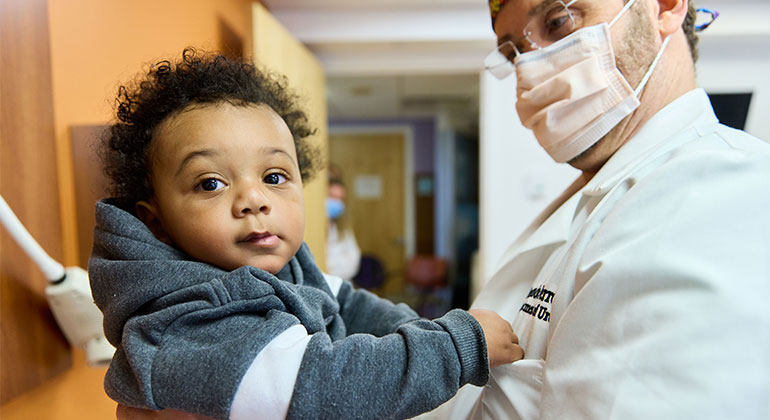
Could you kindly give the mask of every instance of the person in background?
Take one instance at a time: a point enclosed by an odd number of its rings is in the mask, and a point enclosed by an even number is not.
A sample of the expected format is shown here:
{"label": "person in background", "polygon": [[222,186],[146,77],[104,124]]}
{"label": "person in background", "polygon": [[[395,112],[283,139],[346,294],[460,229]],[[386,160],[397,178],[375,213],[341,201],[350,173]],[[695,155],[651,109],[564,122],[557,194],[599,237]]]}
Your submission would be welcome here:
{"label": "person in background", "polygon": [[327,273],[341,278],[350,282],[359,270],[361,258],[361,252],[356,240],[346,209],[346,187],[340,178],[330,176],[328,196],[326,200],[327,215],[329,219],[328,226],[326,269]]}
{"label": "person in background", "polygon": [[686,0],[490,0],[489,5],[498,46],[485,65],[496,77],[516,77],[516,91],[511,93],[521,121],[556,162],[566,162],[583,173],[511,246],[472,306],[490,308],[511,319],[527,355],[524,361],[494,369],[487,387],[468,386],[430,416],[437,419],[745,419],[768,420],[770,414],[770,144],[718,122],[706,92],[696,86],[696,9]]}

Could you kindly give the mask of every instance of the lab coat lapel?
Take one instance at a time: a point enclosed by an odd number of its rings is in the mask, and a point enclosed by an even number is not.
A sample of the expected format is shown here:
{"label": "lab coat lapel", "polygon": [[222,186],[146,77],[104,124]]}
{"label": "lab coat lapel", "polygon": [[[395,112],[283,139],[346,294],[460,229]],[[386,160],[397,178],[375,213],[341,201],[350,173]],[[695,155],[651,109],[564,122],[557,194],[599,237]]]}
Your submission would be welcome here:
{"label": "lab coat lapel", "polygon": [[517,238],[501,257],[502,264],[497,267],[497,272],[506,265],[517,255],[550,245],[558,245],[566,241],[577,204],[576,194],[585,184],[579,177],[534,220],[532,224]]}
{"label": "lab coat lapel", "polygon": [[534,280],[545,261],[554,250],[566,242],[577,205],[580,199],[580,194],[576,194],[584,183],[579,178],[557,198],[514,243],[501,258],[502,263],[495,271],[495,275],[488,281],[472,306],[479,308],[504,308],[497,311],[502,317],[511,321],[515,318],[520,307],[529,290],[529,283],[520,281],[523,277]]}

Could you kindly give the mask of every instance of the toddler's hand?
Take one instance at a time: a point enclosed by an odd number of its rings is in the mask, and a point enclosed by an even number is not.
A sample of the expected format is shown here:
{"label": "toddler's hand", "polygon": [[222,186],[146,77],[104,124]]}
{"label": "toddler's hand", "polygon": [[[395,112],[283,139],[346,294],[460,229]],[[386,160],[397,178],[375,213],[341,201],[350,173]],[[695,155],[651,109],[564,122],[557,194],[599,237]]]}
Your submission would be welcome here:
{"label": "toddler's hand", "polygon": [[482,328],[485,336],[489,357],[490,368],[514,362],[523,358],[524,352],[521,346],[518,345],[518,338],[514,332],[510,323],[505,320],[496,313],[492,311],[483,309],[473,309],[468,312],[478,321]]}

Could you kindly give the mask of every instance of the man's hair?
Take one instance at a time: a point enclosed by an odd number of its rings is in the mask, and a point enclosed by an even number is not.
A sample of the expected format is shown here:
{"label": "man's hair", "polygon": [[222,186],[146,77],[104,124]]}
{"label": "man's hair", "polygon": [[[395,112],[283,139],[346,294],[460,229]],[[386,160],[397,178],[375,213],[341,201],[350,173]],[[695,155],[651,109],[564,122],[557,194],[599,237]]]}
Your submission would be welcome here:
{"label": "man's hair", "polygon": [[690,1],[688,7],[688,12],[682,25],[682,27],[687,38],[693,61],[693,63],[696,63],[699,55],[698,50],[698,41],[699,41],[695,26],[697,11],[692,1]]}
{"label": "man's hair", "polygon": [[309,181],[321,166],[319,150],[310,143],[308,137],[316,131],[309,125],[307,116],[298,106],[299,99],[287,87],[287,78],[272,73],[262,72],[251,62],[230,59],[220,54],[200,52],[192,48],[186,48],[177,62],[165,60],[150,66],[148,70],[130,84],[120,86],[116,100],[116,121],[108,129],[102,139],[99,150],[104,172],[110,183],[109,192],[115,199],[117,205],[131,212],[138,201],[149,199],[152,195],[150,150],[153,136],[160,125],[169,117],[191,106],[221,103],[225,102],[237,106],[265,105],[269,107],[285,121],[294,139],[302,181]]}

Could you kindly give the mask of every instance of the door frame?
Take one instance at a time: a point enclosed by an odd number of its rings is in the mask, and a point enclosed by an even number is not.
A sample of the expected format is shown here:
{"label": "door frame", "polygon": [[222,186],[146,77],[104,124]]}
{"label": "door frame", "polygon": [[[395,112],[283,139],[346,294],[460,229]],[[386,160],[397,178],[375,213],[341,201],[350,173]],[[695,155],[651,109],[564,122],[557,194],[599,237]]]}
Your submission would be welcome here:
{"label": "door frame", "polygon": [[[414,132],[412,127],[407,124],[388,124],[346,123],[342,125],[329,124],[329,136],[340,134],[403,134],[404,142],[404,235],[405,240],[404,249],[404,255],[407,260],[414,256],[416,248],[415,215],[414,184],[413,186],[414,168]],[[329,142],[331,148],[331,138]]]}

